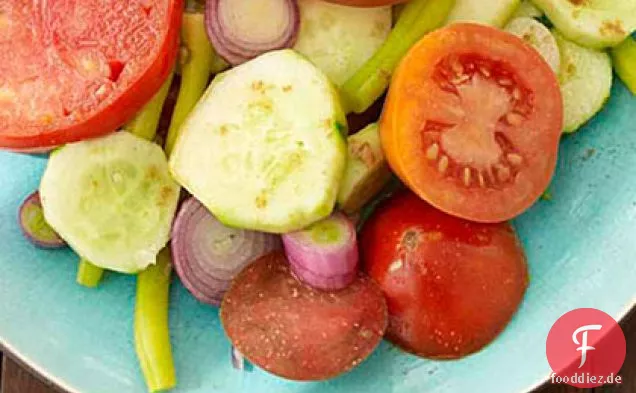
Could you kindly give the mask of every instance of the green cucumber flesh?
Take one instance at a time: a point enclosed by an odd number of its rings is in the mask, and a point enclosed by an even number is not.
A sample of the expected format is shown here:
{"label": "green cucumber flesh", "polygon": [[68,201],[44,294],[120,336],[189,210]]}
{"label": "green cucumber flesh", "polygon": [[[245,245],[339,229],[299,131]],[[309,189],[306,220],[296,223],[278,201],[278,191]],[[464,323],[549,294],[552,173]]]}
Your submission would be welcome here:
{"label": "green cucumber flesh", "polygon": [[305,58],[294,51],[288,49],[267,53],[228,71],[215,79],[184,124],[170,160],[170,168],[176,179],[210,210],[220,221],[229,226],[278,233],[288,232],[301,229],[329,215],[334,207],[338,185],[344,173],[346,162],[346,121],[337,92],[326,76]]}
{"label": "green cucumber flesh", "polygon": [[534,0],[535,4],[542,9],[557,29],[568,39],[586,47],[595,48],[602,48],[616,45],[623,41],[630,33],[636,29],[636,0]]}
{"label": "green cucumber flesh", "polygon": [[457,0],[455,6],[449,15],[447,23],[466,22],[474,22],[499,27],[503,27],[520,5],[520,0],[484,0],[480,1],[470,0]]}
{"label": "green cucumber flesh", "polygon": [[521,38],[538,51],[550,66],[554,72],[558,74],[560,69],[560,52],[556,40],[548,28],[538,21],[529,17],[521,17],[511,20],[507,25],[505,30]]}
{"label": "green cucumber flesh", "polygon": [[66,145],[51,156],[41,182],[40,194],[46,220],[77,253],[99,267],[126,273],[135,273],[156,262],[155,257],[168,241],[172,220],[176,210],[180,188],[170,176],[165,155],[159,146],[126,132],[118,132],[105,137]]}
{"label": "green cucumber flesh", "polygon": [[600,111],[609,98],[613,78],[611,61],[610,57],[606,52],[588,48],[579,45],[569,40],[557,32],[553,30],[561,55],[561,66],[559,77],[564,103],[564,132],[574,132]]}
{"label": "green cucumber flesh", "polygon": [[326,74],[334,84],[341,85],[350,77],[372,56],[385,40],[391,30],[392,18],[391,7],[381,7],[365,8],[351,7],[334,4],[319,0],[300,0],[301,26],[294,49],[304,55]]}
{"label": "green cucumber flesh", "polygon": [[622,44],[612,49],[611,54],[612,54],[613,64],[617,74],[635,96],[636,94],[636,40],[630,37],[628,37]]}
{"label": "green cucumber flesh", "polygon": [[338,193],[338,206],[349,215],[355,213],[381,190],[390,179],[391,173],[385,160],[381,145],[378,125],[374,123],[348,138],[348,150],[347,168]]}
{"label": "green cucumber flesh", "polygon": [[543,16],[543,12],[530,0],[522,0],[519,6],[512,16],[511,19],[522,17],[539,18]]}

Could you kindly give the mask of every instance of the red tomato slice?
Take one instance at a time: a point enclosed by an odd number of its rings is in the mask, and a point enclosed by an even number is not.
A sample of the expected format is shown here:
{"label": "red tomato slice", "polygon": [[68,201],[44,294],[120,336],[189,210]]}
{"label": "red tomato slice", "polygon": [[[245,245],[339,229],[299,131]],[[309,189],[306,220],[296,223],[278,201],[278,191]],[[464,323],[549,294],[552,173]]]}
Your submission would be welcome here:
{"label": "red tomato slice", "polygon": [[23,151],[45,150],[66,143],[102,135],[115,130],[131,118],[154,95],[170,72],[177,54],[179,30],[183,5],[183,0],[103,0],[99,2],[79,0],[36,1],[26,0],[13,0],[0,5],[0,148]]}
{"label": "red tomato slice", "polygon": [[389,323],[387,338],[408,351],[424,357],[439,358],[457,358],[477,351],[492,341],[505,327],[519,306],[528,284],[526,258],[514,231],[509,224],[480,224],[453,217],[433,208],[413,193],[406,191],[397,194],[384,202],[365,225],[360,236],[361,260],[365,270],[381,287],[386,297],[389,311]]}
{"label": "red tomato slice", "polygon": [[447,213],[478,222],[501,222],[517,216],[533,204],[546,189],[555,169],[559,142],[563,124],[562,98],[556,76],[538,53],[517,37],[490,27],[472,24],[455,24],[425,36],[404,58],[394,76],[387,99],[381,123],[381,135],[388,162],[403,181],[422,198]]}

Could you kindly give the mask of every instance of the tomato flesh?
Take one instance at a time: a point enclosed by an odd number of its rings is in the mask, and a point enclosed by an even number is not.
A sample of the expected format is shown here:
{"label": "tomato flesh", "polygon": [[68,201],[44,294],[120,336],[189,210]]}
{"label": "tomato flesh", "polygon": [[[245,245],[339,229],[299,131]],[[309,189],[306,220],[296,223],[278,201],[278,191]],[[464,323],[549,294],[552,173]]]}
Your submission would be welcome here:
{"label": "tomato flesh", "polygon": [[433,358],[457,358],[476,352],[492,341],[505,327],[517,309],[524,295],[528,282],[526,258],[514,231],[509,224],[480,224],[450,216],[432,207],[411,192],[407,191],[395,195],[383,203],[365,225],[361,234],[361,259],[365,270],[381,287],[387,299],[389,315],[388,339],[408,351],[421,356]]}
{"label": "tomato flesh", "polygon": [[501,222],[517,216],[534,203],[547,187],[555,169],[559,141],[563,123],[562,101],[557,78],[539,54],[518,38],[493,28],[470,24],[456,24],[428,35],[411,50],[399,67],[390,88],[381,122],[381,136],[389,164],[405,183],[422,198],[447,213],[478,222]]}
{"label": "tomato flesh", "polygon": [[0,6],[0,147],[16,150],[43,149],[111,132],[128,120],[152,97],[170,72],[176,57],[182,0],[147,0],[129,1],[107,0],[98,3],[76,0],[65,0],[42,2],[16,0]]}

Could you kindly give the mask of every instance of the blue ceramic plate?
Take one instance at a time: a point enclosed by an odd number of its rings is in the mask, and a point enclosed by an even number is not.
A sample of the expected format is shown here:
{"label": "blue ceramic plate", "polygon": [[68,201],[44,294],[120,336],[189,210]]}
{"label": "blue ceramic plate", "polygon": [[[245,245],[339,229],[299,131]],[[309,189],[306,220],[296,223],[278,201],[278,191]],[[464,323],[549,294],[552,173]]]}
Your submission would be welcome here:
{"label": "blue ceramic plate", "polygon": [[[230,345],[220,326],[217,309],[200,305],[177,283],[172,290],[171,326],[179,383],[177,392],[200,393],[257,393],[480,392],[525,392],[540,384],[550,372],[545,355],[545,340],[550,327],[561,314],[578,307],[596,307],[620,319],[634,303],[636,274],[636,100],[621,84],[615,84],[610,101],[605,110],[580,132],[563,140],[557,175],[551,187],[552,201],[542,201],[515,222],[528,252],[531,274],[531,285],[520,311],[499,339],[485,350],[462,361],[440,362],[423,360],[404,353],[384,343],[369,360],[347,375],[325,383],[295,383],[282,380],[259,370],[247,373],[233,370],[230,364]],[[20,201],[36,188],[45,163],[44,159],[0,152],[0,343],[28,364],[68,391],[86,393],[141,393],[146,391],[134,353],[132,325],[134,290],[134,278],[111,274],[99,289],[84,289],[74,284],[77,259],[70,251],[44,251],[35,249],[21,236],[16,217]]]}

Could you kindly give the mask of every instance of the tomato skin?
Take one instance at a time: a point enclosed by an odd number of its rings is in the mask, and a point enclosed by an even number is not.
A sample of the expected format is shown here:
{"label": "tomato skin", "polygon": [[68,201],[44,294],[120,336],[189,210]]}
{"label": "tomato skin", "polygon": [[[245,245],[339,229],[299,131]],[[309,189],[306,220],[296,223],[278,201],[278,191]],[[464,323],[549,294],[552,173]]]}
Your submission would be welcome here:
{"label": "tomato skin", "polygon": [[102,136],[116,130],[132,119],[136,114],[154,95],[160,88],[174,67],[179,47],[179,36],[184,0],[168,0],[168,4],[165,37],[161,46],[156,52],[160,54],[140,73],[138,78],[128,85],[125,91],[115,94],[109,102],[98,111],[71,121],[66,122],[58,127],[47,128],[30,125],[14,132],[0,129],[0,150],[4,149],[17,152],[30,153],[36,153],[45,152],[64,144]]}
{"label": "tomato skin", "polygon": [[[459,22],[428,34],[409,51],[394,74],[387,97],[380,126],[382,144],[389,165],[405,184],[423,199],[442,211],[468,220],[487,223],[506,221],[519,215],[531,206],[547,188],[556,167],[558,148],[563,126],[563,106],[558,80],[542,57],[519,38],[491,27]],[[466,83],[459,77],[450,88],[439,81],[440,67],[447,59],[461,56],[476,59],[473,64],[459,65],[460,76],[471,76]],[[503,107],[501,115],[494,109],[496,116],[480,123],[480,113],[493,112],[493,108]],[[488,61],[494,65],[481,74],[480,61]],[[451,89],[470,93],[467,100],[460,94],[452,94]],[[494,73],[508,72],[505,82]],[[452,139],[447,137],[454,128],[468,136],[455,132]],[[428,124],[441,126],[439,130],[427,129]],[[466,112],[462,112],[466,101],[472,101]],[[476,93],[483,92],[481,100],[475,99]],[[527,112],[519,118],[517,109]],[[463,176],[465,170],[470,171],[465,182]],[[446,72],[457,72],[448,66]],[[470,118],[476,114],[478,122]],[[496,138],[507,138],[505,143]],[[524,102],[518,108],[515,102]]]}
{"label": "tomato skin", "polygon": [[407,0],[326,0],[326,1],[343,5],[347,6],[362,7],[374,7],[392,5],[406,2]]}
{"label": "tomato skin", "polygon": [[519,306],[528,284],[528,275],[525,255],[513,229],[509,224],[478,224],[450,216],[432,207],[409,191],[403,191],[384,202],[365,225],[361,234],[361,258],[365,271],[379,284],[386,296],[389,312],[388,339],[409,352],[428,358],[457,358],[476,352],[492,341],[505,327]]}

